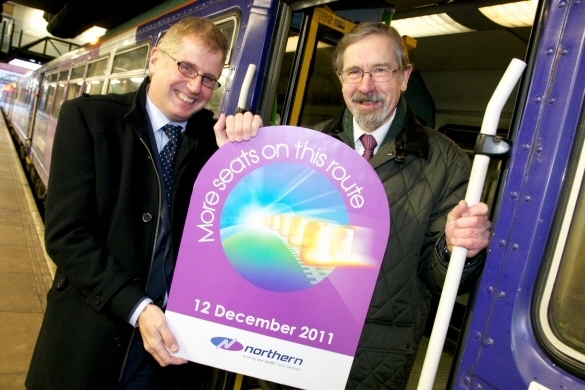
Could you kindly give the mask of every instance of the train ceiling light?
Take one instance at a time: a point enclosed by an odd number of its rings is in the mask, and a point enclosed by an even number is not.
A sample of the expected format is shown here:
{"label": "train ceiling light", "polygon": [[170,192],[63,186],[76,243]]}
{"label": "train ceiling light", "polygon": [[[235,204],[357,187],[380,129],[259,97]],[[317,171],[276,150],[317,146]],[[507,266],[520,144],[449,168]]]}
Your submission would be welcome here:
{"label": "train ceiling light", "polygon": [[535,16],[537,5],[537,0],[528,0],[519,2],[497,5],[479,8],[479,11],[491,20],[503,26],[512,28],[517,27],[523,27],[532,26]]}
{"label": "train ceiling light", "polygon": [[400,34],[416,38],[428,36],[443,35],[458,33],[470,32],[475,30],[468,28],[457,22],[444,12],[440,14],[428,15],[392,21],[391,24]]}
{"label": "train ceiling light", "polygon": [[415,38],[494,29],[524,27],[531,26],[534,22],[538,0],[527,0],[526,1],[478,7],[468,3],[470,8],[463,11],[459,8],[457,13],[451,12],[448,6],[426,7],[425,11],[433,10],[437,13],[422,15],[416,15],[416,10],[396,14],[390,25],[397,29],[401,35],[405,35]]}

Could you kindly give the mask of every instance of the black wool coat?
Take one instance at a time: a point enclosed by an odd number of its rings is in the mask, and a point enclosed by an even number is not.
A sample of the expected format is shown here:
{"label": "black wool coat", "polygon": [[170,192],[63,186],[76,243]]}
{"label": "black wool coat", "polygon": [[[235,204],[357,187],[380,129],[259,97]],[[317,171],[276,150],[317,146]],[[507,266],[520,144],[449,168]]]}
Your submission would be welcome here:
{"label": "black wool coat", "polygon": [[[48,294],[46,311],[26,382],[27,389],[107,389],[115,386],[125,363],[125,358],[134,328],[126,322],[131,310],[145,294],[145,287],[152,260],[163,196],[162,177],[156,166],[149,136],[151,127],[146,108],[146,91],[149,81],[147,77],[137,92],[120,95],[85,96],[65,102],[61,108],[53,146],[46,207],[45,230],[46,250],[57,266],[54,282]],[[178,251],[194,182],[203,165],[217,149],[213,127],[215,123],[212,112],[204,109],[190,117],[177,153],[172,204],[172,229],[174,254]]]}

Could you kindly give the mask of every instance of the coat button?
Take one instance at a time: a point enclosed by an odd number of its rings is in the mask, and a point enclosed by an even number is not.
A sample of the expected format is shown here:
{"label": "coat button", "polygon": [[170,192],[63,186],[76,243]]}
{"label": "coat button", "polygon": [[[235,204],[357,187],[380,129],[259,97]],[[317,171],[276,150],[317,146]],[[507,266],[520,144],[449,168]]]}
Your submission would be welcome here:
{"label": "coat button", "polygon": [[100,304],[102,300],[101,296],[97,295],[99,296],[95,296],[94,300],[94,304],[98,305]]}
{"label": "coat button", "polygon": [[142,218],[143,222],[147,223],[151,221],[152,219],[152,215],[149,213],[144,213],[142,216]]}
{"label": "coat button", "polygon": [[117,337],[114,339],[115,343],[115,344],[117,347],[121,347],[122,345],[121,338],[119,337]]}
{"label": "coat button", "polygon": [[67,282],[66,278],[63,277],[57,281],[56,288],[59,291],[63,290],[66,286],[66,282]]}

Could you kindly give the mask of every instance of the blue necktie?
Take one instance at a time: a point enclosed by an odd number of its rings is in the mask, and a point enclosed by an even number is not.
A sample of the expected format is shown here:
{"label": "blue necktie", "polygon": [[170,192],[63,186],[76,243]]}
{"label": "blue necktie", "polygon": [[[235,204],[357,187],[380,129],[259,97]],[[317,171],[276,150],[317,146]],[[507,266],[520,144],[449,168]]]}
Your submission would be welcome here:
{"label": "blue necktie", "polygon": [[163,177],[167,196],[170,206],[172,189],[173,186],[175,158],[178,144],[182,135],[182,127],[175,125],[169,123],[162,128],[169,140],[160,153],[160,158],[163,171]]}
{"label": "blue necktie", "polygon": [[365,149],[363,155],[363,156],[366,160],[370,160],[374,153],[374,150],[377,145],[377,143],[375,137],[369,134],[363,134],[360,138],[360,140]]}

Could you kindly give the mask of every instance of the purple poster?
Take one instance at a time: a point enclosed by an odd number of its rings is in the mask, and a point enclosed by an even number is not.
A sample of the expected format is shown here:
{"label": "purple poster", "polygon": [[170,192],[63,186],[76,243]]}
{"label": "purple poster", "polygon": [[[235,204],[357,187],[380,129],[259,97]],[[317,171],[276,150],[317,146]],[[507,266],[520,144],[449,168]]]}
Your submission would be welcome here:
{"label": "purple poster", "polygon": [[288,126],[264,127],[250,142],[229,143],[216,152],[202,170],[194,186],[166,313],[171,327],[179,339],[180,350],[176,355],[207,365],[305,389],[343,389],[351,366],[388,239],[390,218],[388,202],[381,182],[370,164],[354,150],[338,140],[313,130]]}

